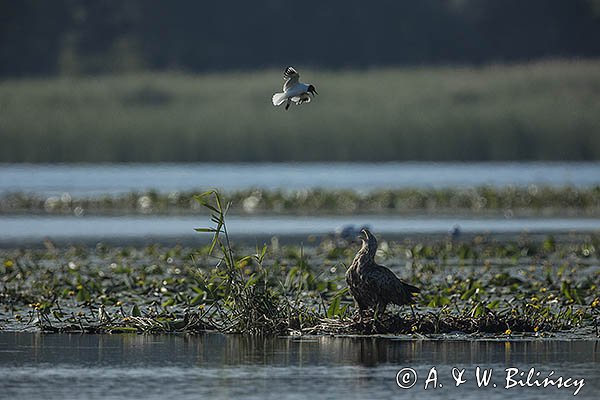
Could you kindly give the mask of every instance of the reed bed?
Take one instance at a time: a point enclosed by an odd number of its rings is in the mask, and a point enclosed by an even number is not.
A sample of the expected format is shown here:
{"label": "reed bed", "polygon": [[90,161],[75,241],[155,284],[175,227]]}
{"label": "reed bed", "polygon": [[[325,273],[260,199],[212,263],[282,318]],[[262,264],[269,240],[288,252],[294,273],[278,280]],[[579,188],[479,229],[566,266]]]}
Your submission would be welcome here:
{"label": "reed bed", "polygon": [[132,162],[183,161],[223,162],[234,161],[356,161],[434,160],[594,160],[600,159],[600,60],[551,60],[520,65],[489,65],[481,67],[436,67],[353,70],[302,70],[303,78],[315,84],[320,94],[313,103],[293,108],[287,112],[270,105],[271,94],[282,87],[281,71],[277,70],[197,75],[178,73],[147,73],[134,75],[0,80],[0,162]]}

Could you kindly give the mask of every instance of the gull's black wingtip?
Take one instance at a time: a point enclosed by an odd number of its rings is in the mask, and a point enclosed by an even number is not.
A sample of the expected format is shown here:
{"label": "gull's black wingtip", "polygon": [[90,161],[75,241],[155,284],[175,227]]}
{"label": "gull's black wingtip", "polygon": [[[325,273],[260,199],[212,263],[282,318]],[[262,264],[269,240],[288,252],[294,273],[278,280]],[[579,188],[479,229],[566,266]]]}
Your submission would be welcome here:
{"label": "gull's black wingtip", "polygon": [[285,70],[284,72],[284,76],[287,77],[293,76],[293,75],[297,74],[297,73],[296,69],[292,66],[288,66]]}

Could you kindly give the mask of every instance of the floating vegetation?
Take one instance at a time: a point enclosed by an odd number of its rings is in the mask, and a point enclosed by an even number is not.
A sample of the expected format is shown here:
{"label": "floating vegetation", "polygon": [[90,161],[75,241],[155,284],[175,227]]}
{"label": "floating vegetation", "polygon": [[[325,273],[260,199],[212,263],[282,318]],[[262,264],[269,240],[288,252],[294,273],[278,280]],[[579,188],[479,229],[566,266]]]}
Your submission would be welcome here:
{"label": "floating vegetation", "polygon": [[231,207],[217,192],[211,191],[195,198],[211,215],[212,226],[196,229],[202,234],[213,235],[210,244],[198,249],[179,246],[111,247],[100,243],[94,247],[77,246],[58,248],[48,241],[43,249],[0,249],[0,330],[35,330],[47,332],[147,333],[219,331],[229,333],[302,335],[307,334],[371,334],[378,333],[428,335],[448,333],[507,336],[519,334],[550,336],[558,332],[598,337],[600,317],[600,264],[598,254],[600,237],[593,236],[535,239],[524,236],[499,240],[489,237],[406,240],[398,243],[388,242],[381,236],[378,261],[391,267],[399,276],[422,289],[413,315],[408,309],[393,308],[376,320],[369,318],[359,319],[344,280],[345,267],[351,262],[358,245],[330,238],[310,247],[262,245],[252,249],[234,243],[227,233],[226,216]]}
{"label": "floating vegetation", "polygon": [[[407,279],[423,288],[414,318],[405,310],[395,309],[379,321],[358,321],[343,281],[344,264],[348,263],[353,254],[340,250],[340,257],[333,260],[327,257],[330,242],[311,249],[285,248],[276,254],[269,250],[245,259],[236,259],[235,270],[217,261],[217,267],[209,266],[215,261],[206,248],[199,251],[182,247],[110,248],[105,247],[28,250],[1,250],[0,328],[11,330],[32,329],[53,332],[198,332],[206,330],[229,332],[296,334],[334,333],[389,333],[426,334],[456,332],[505,334],[509,332],[526,332],[543,335],[563,330],[593,332],[600,316],[600,302],[597,288],[600,280],[596,255],[584,256],[581,249],[596,246],[588,244],[558,244],[556,251],[549,252],[521,243],[464,243],[458,246],[441,242],[430,244],[390,244],[389,254],[383,258]],[[468,253],[455,247],[472,249]],[[398,270],[398,264],[409,267]]]}
{"label": "floating vegetation", "polygon": [[[485,187],[457,189],[414,189],[378,190],[365,193],[349,190],[332,190],[320,189],[289,191],[252,189],[227,194],[233,205],[230,211],[237,214],[326,214],[385,213],[438,212],[438,213],[463,211],[471,214],[540,215],[600,216],[600,187],[584,188],[565,187],[561,188],[532,185],[528,187]],[[112,196],[86,197],[73,197],[67,193],[57,196],[44,196],[22,193],[11,193],[0,196],[0,214],[28,213],[74,215],[98,214],[205,214],[207,209],[199,205],[195,198],[195,192],[162,193],[150,191],[142,193],[130,193]]]}

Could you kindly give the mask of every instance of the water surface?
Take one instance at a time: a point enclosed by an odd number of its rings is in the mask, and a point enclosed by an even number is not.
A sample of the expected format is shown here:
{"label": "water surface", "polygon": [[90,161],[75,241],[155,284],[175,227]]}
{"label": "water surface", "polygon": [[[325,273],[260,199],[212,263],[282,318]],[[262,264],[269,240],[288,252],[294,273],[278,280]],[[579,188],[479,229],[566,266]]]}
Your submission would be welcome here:
{"label": "water surface", "polygon": [[[243,235],[246,239],[256,237],[325,235],[334,233],[337,227],[351,225],[357,226],[367,225],[379,234],[389,235],[410,234],[431,234],[448,233],[457,226],[462,233],[481,233],[490,234],[513,233],[577,233],[600,232],[600,218],[478,218],[456,217],[413,217],[391,216],[254,216],[250,217],[230,216],[227,220],[228,231],[234,237]],[[58,239],[84,239],[88,240],[146,238],[154,239],[203,237],[208,239],[208,234],[201,235],[193,230],[197,227],[205,227],[210,225],[209,217],[202,215],[194,216],[120,216],[116,217],[94,216],[0,216],[0,244],[25,240]]]}
{"label": "water surface", "polygon": [[[543,379],[554,369],[556,376],[583,378],[585,383],[576,398],[596,399],[600,386],[600,347],[598,341],[528,340],[514,341],[463,341],[396,340],[392,338],[343,338],[323,337],[304,339],[243,337],[232,335],[211,334],[196,336],[90,335],[52,335],[0,332],[0,393],[4,399],[154,399],[175,398],[179,400],[208,398],[285,399],[328,398],[335,399],[396,398],[423,398],[504,399],[515,396],[521,400],[573,398],[574,389],[516,387],[505,389],[505,368],[518,368],[523,372],[535,367]],[[402,368],[413,368],[417,374],[417,382],[411,389],[401,389],[396,382],[396,375]],[[493,370],[492,379],[487,387],[478,388],[474,376],[476,366]],[[424,389],[425,380],[432,367],[436,367],[441,387]],[[465,370],[466,383],[456,388],[451,373],[453,367]]]}
{"label": "water surface", "polygon": [[567,162],[549,163],[535,162],[457,163],[405,162],[401,163],[261,163],[245,164],[235,163],[211,164],[0,164],[0,193],[21,192],[54,195],[66,192],[76,196],[87,195],[116,194],[154,189],[160,192],[187,191],[209,188],[232,190],[255,188],[291,190],[313,188],[352,189],[364,191],[412,187],[421,188],[460,188],[487,185],[499,187],[508,185],[521,186],[533,185],[586,187],[600,185],[600,162],[584,163]]}

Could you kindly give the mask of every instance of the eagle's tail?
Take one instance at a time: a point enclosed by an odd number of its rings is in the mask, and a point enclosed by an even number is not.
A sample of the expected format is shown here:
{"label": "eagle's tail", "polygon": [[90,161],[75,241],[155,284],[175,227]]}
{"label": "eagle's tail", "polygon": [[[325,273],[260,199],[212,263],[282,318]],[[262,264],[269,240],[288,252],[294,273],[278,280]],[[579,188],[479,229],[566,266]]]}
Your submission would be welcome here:
{"label": "eagle's tail", "polygon": [[405,282],[403,282],[408,291],[413,294],[418,293],[420,293],[420,288],[416,287]]}
{"label": "eagle's tail", "polygon": [[403,281],[400,281],[400,287],[397,293],[398,293],[397,298],[393,302],[398,305],[411,304],[415,302],[415,295],[421,292],[420,288],[414,286],[407,283]]}

